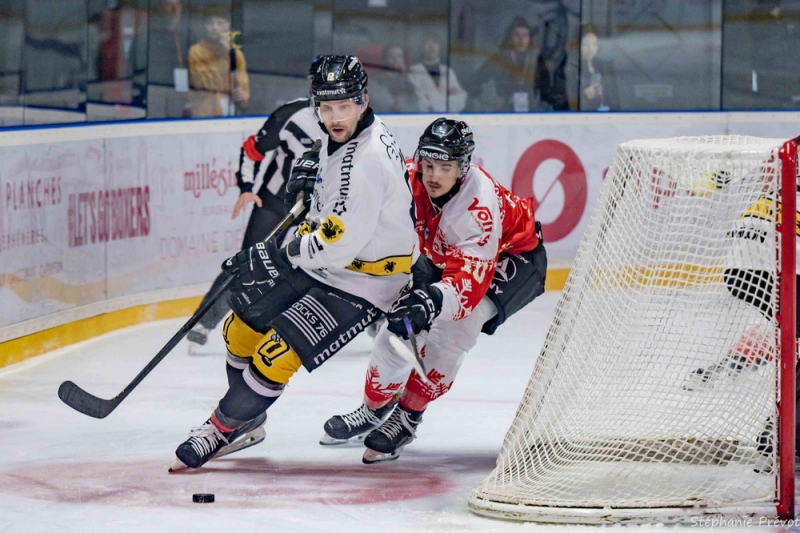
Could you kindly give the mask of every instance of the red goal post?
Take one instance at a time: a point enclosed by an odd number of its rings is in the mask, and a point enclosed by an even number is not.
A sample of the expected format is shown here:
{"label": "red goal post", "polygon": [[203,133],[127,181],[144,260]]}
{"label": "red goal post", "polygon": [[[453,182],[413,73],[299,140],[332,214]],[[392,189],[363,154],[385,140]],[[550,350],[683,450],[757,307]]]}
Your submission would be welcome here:
{"label": "red goal post", "polygon": [[[780,299],[778,320],[781,324],[780,333],[780,375],[778,407],[780,420],[779,476],[777,510],[778,518],[786,520],[795,518],[795,470],[796,394],[795,369],[797,362],[796,301],[796,253],[787,253],[796,249],[797,233],[800,229],[796,216],[795,220],[784,218],[778,223],[782,254],[780,258]],[[800,187],[797,151],[800,136],[783,144],[779,154],[782,163],[781,170],[781,182],[783,213],[797,213],[796,194],[786,193]],[[785,223],[790,220],[795,223]]]}
{"label": "red goal post", "polygon": [[699,516],[793,518],[795,485],[796,242],[800,219],[780,215],[795,212],[798,181],[797,138],[790,141],[737,136],[710,136],[632,141],[620,145],[608,173],[526,391],[501,450],[495,469],[470,496],[469,507],[480,515],[520,520],[561,523],[683,522]]}

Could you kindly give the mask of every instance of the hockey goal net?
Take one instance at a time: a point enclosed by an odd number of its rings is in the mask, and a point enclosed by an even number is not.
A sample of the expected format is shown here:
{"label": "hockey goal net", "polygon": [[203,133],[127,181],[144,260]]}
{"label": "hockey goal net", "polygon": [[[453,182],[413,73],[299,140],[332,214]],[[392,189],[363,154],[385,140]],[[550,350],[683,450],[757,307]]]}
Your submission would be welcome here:
{"label": "hockey goal net", "polygon": [[792,517],[794,489],[795,242],[795,216],[781,224],[780,213],[794,213],[797,171],[796,142],[736,136],[715,136],[631,141],[618,147],[529,383],[492,473],[472,494],[468,503],[477,514],[543,522],[609,523],[625,521],[683,522],[697,515]]}

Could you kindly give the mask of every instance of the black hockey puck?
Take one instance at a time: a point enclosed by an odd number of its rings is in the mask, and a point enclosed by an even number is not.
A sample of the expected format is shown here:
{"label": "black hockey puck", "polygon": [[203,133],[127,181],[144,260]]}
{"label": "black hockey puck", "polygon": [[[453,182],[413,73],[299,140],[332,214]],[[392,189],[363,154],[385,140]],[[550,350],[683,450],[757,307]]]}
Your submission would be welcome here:
{"label": "black hockey puck", "polygon": [[215,495],[210,493],[198,493],[192,495],[193,502],[198,503],[213,503],[215,500]]}

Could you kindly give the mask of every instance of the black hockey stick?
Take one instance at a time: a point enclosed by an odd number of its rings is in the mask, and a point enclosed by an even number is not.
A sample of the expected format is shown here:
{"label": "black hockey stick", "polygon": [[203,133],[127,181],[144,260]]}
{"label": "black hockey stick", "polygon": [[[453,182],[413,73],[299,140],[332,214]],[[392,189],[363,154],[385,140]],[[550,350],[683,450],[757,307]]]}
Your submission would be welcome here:
{"label": "black hockey stick", "polygon": [[[411,354],[412,358],[409,359],[415,369],[423,382],[433,387],[433,385],[427,375],[427,371],[419,351],[416,336],[411,325],[409,318],[406,315],[403,320],[408,338],[413,350]],[[392,343],[390,338],[390,344],[392,344],[398,352],[404,355],[401,349],[402,348],[408,351],[406,347],[400,343]]]}
{"label": "black hockey stick", "polygon": [[[235,278],[230,275],[209,297],[205,302],[134,379],[117,396],[109,400],[99,398],[85,391],[71,381],[66,381],[61,384],[58,390],[58,396],[65,404],[82,413],[89,416],[102,419],[109,415],[133,390],[171,351],[219,299]],[[299,197],[298,201],[280,223],[269,235],[264,241],[268,241],[288,228],[304,209],[303,198]]]}

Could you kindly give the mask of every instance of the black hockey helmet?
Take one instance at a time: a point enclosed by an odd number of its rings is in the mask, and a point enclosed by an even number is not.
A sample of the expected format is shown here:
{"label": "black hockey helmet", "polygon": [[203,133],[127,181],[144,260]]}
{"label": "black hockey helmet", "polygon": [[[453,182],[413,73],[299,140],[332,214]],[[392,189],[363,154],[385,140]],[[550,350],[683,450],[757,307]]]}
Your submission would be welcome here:
{"label": "black hockey helmet", "polygon": [[306,77],[310,80],[313,80],[317,70],[322,60],[326,56],[318,55],[313,58]]}
{"label": "black hockey helmet", "polygon": [[315,102],[351,99],[355,99],[359,104],[363,104],[363,98],[367,91],[368,76],[357,57],[350,55],[328,55],[324,56],[317,56],[312,63],[311,91]]}
{"label": "black hockey helmet", "polygon": [[459,179],[463,177],[468,170],[475,145],[471,128],[465,122],[439,117],[424,130],[418,142],[416,157],[418,161],[424,158],[442,161],[458,161],[460,165]]}

